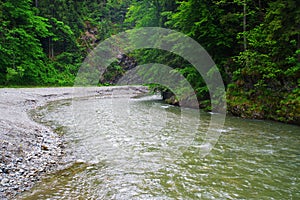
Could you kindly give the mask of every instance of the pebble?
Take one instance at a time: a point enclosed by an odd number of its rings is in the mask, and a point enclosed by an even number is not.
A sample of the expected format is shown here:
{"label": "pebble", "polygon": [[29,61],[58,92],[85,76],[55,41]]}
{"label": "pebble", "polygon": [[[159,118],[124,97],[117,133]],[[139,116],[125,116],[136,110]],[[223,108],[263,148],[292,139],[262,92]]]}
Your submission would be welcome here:
{"label": "pebble", "polygon": [[3,185],[9,182],[9,179],[5,178],[3,178],[1,182],[1,185]]}
{"label": "pebble", "polygon": [[[0,158],[0,199],[15,199],[18,194],[31,188],[36,181],[40,180],[41,176],[49,172],[49,170],[55,170],[57,166],[57,163],[60,163],[60,158],[56,155],[62,155],[62,148],[61,141],[55,133],[48,132],[46,135],[44,128],[39,128],[39,131],[33,130],[32,138],[27,136],[31,133],[27,130],[25,130],[21,129],[10,123],[10,129],[14,129],[13,133],[16,138],[18,136],[23,145],[20,151],[16,150],[18,148],[15,141],[8,141],[9,138],[2,139],[3,135],[0,134],[0,155],[2,155]],[[0,120],[0,132],[5,132],[2,125]]]}
{"label": "pebble", "polygon": [[9,171],[10,170],[6,168],[2,168],[2,172],[4,173],[8,173]]}
{"label": "pebble", "polygon": [[45,145],[42,145],[41,148],[42,150],[47,151],[49,150],[49,147]]}

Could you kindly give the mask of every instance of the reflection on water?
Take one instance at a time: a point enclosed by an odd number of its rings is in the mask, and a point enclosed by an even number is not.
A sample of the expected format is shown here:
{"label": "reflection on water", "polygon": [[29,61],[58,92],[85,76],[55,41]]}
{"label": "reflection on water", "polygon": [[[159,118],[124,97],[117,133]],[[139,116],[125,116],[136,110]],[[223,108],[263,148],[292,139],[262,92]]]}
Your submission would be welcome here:
{"label": "reflection on water", "polygon": [[70,156],[76,163],[57,173],[46,178],[31,191],[23,195],[21,199],[172,199],[300,199],[300,173],[300,127],[267,121],[244,120],[228,116],[224,128],[221,136],[210,154],[202,159],[200,155],[211,115],[202,112],[199,119],[199,113],[191,109],[182,109],[167,105],[153,97],[136,99],[117,98],[93,98],[82,100],[57,102],[41,109],[37,112],[42,116],[42,121],[55,128],[62,127]]}

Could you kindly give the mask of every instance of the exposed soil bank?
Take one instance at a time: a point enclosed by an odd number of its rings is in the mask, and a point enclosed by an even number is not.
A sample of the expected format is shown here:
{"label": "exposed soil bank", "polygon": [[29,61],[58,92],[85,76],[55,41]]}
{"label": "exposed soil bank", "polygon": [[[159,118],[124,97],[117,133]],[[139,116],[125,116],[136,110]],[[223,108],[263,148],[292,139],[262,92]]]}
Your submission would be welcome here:
{"label": "exposed soil bank", "polygon": [[100,87],[78,88],[45,88],[5,89],[0,89],[0,145],[0,199],[13,199],[18,194],[29,189],[45,174],[53,171],[63,164],[64,151],[63,150],[63,139],[47,127],[35,122],[28,116],[28,112],[52,101],[91,96],[103,96],[107,95],[120,96],[124,95],[129,96],[134,96],[148,92],[147,87],[139,86],[122,86],[118,87]]}

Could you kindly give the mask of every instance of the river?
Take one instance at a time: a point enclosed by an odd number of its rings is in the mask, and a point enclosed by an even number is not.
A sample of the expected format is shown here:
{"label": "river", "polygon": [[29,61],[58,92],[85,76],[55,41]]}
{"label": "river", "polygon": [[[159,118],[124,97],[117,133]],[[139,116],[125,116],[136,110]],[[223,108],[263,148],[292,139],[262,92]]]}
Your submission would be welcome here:
{"label": "river", "polygon": [[203,143],[206,137],[206,133],[212,113],[198,112],[192,109],[187,109],[171,106],[162,102],[158,95],[135,98],[105,98],[95,97],[83,99],[56,101],[36,111],[42,123],[50,126],[58,132],[63,132],[68,160],[77,161],[54,174],[47,176],[30,191],[23,194],[19,199],[117,199],[121,200],[134,199],[300,199],[300,127],[270,121],[248,120],[227,116],[223,130],[218,130],[221,134],[216,145],[207,156],[201,157],[199,148]]}

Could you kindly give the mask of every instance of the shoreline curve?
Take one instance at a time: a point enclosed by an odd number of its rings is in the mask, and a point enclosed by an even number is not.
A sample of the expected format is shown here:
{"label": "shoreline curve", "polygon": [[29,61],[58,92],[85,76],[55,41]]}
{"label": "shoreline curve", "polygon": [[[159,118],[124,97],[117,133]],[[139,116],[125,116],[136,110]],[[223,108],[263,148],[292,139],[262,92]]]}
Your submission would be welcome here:
{"label": "shoreline curve", "polygon": [[19,194],[30,189],[44,176],[49,173],[56,171],[61,164],[64,155],[63,140],[60,136],[48,127],[35,121],[29,116],[29,112],[54,101],[76,98],[80,98],[92,96],[104,96],[113,94],[130,96],[134,96],[142,94],[148,93],[148,87],[144,86],[110,86],[108,87],[69,87],[47,88],[1,88],[0,91],[0,156],[0,199],[13,199]]}

